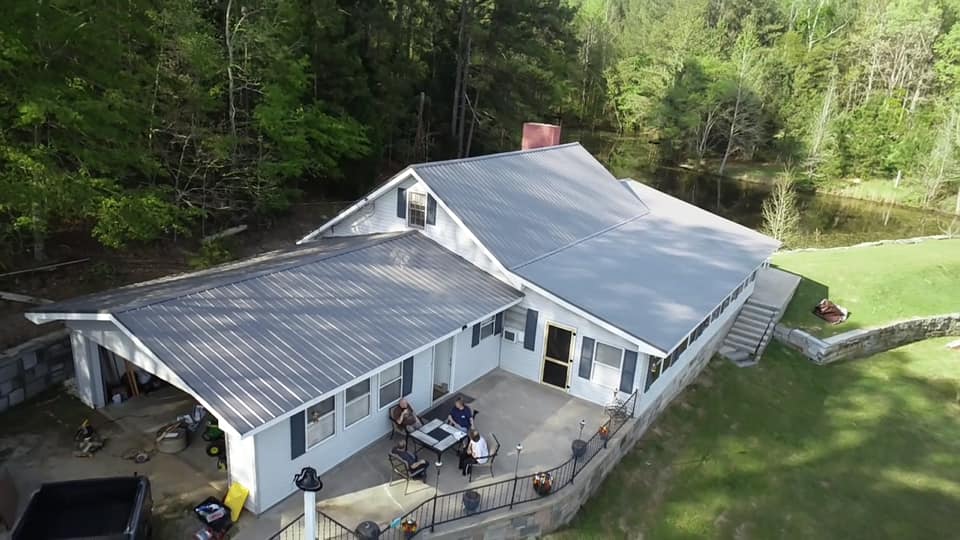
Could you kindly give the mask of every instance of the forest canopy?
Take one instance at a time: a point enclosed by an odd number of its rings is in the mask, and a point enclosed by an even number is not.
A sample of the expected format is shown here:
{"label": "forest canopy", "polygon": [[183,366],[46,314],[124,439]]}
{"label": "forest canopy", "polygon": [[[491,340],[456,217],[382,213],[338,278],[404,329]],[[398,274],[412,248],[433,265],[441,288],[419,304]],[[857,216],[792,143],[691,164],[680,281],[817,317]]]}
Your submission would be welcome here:
{"label": "forest canopy", "polygon": [[271,219],[308,192],[316,196],[353,198],[402,164],[517,148],[520,125],[525,120],[561,122],[567,127],[635,133],[656,148],[655,163],[708,165],[722,172],[730,160],[776,160],[793,163],[810,182],[857,175],[916,182],[928,203],[958,188],[957,147],[960,130],[960,0],[509,0],[307,0],[136,0],[108,3],[87,0],[11,2],[0,24],[0,247],[7,254],[28,249],[42,259],[47,238],[64,231],[80,231],[113,248],[177,236],[204,234],[251,219]]}

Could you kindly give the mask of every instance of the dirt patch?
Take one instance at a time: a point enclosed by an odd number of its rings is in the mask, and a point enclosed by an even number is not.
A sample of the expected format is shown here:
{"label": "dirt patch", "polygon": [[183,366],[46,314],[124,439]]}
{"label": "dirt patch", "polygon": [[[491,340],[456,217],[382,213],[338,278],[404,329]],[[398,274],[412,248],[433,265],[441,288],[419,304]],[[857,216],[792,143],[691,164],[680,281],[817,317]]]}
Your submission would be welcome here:
{"label": "dirt patch", "polygon": [[[142,475],[150,478],[154,503],[156,539],[190,538],[199,525],[191,512],[192,506],[209,496],[220,496],[208,477],[178,457],[164,454],[154,454],[149,462],[138,465],[122,456],[132,448],[152,448],[152,442],[141,434],[129,432],[58,388],[0,414],[0,466],[9,470],[20,495],[18,512],[22,511],[30,494],[44,482],[111,476]],[[105,447],[91,458],[74,458],[74,433],[82,420],[87,418],[106,440]]]}

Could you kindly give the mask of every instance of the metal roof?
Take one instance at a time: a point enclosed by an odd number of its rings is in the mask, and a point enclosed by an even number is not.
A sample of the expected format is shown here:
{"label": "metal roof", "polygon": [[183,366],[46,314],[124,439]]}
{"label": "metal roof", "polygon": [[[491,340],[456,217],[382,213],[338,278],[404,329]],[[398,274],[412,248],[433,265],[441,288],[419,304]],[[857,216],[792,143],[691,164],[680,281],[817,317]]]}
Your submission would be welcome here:
{"label": "metal roof", "polygon": [[124,288],[116,291],[43,307],[41,311],[59,313],[72,310],[109,311],[219,414],[222,420],[244,434],[456,330],[516,302],[522,294],[416,232],[318,240],[305,247],[206,272]]}
{"label": "metal roof", "polygon": [[511,268],[565,247],[588,236],[609,229],[646,212],[645,208],[632,196],[628,196],[613,176],[578,143],[531,150],[497,154],[472,158],[413,165],[412,169],[444,203],[448,205],[465,224],[505,267]]}
{"label": "metal roof", "polygon": [[779,243],[771,238],[637,182],[623,181],[645,205],[649,212],[616,228],[589,237],[562,250],[528,264],[511,269],[514,273],[615,326],[667,352],[671,350],[716,307],[757,267],[778,248]]}

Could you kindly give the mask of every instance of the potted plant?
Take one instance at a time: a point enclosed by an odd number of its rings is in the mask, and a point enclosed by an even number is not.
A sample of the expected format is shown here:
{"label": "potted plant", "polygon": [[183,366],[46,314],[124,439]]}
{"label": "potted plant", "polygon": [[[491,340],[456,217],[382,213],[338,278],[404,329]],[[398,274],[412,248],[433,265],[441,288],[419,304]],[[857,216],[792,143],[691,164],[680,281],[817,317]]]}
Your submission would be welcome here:
{"label": "potted plant", "polygon": [[608,441],[610,437],[610,433],[609,424],[602,424],[598,431],[598,434],[603,443],[605,449]]}
{"label": "potted plant", "polygon": [[418,530],[418,524],[416,520],[411,517],[409,517],[400,522],[400,527],[399,527],[405,538],[409,539],[414,537]]}
{"label": "potted plant", "polygon": [[549,472],[540,472],[533,476],[532,481],[534,491],[542,496],[549,494],[552,489],[552,478]]}

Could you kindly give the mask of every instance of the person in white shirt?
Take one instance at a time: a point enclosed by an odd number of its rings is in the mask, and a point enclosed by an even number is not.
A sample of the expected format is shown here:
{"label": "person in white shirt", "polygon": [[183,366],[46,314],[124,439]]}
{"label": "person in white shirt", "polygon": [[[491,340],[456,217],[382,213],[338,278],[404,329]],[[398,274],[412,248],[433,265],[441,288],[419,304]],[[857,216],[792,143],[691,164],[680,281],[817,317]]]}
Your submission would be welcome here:
{"label": "person in white shirt", "polygon": [[474,464],[485,464],[489,458],[489,452],[487,444],[485,440],[476,429],[470,429],[468,436],[470,441],[465,450],[461,453],[459,467],[464,477],[468,474],[470,466]]}

